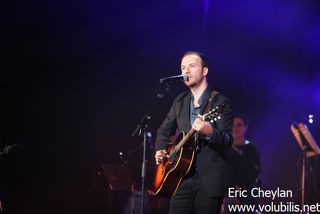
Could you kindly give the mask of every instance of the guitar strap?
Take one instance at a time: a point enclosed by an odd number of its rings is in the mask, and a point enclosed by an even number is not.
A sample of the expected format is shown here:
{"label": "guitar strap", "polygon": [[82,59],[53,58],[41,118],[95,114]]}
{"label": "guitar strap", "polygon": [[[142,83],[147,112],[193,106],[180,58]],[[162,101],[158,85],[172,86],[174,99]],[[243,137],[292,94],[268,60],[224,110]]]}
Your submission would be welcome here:
{"label": "guitar strap", "polygon": [[212,105],[213,101],[215,98],[219,93],[218,91],[212,90],[212,91],[204,108],[203,107],[203,112],[202,110],[201,115],[210,111],[210,108],[212,108]]}
{"label": "guitar strap", "polygon": [[[212,104],[214,100],[219,93],[218,91],[212,90],[207,102],[206,102],[205,106],[202,111],[201,114],[202,115],[208,112],[209,112],[212,107]],[[197,132],[193,135],[195,135],[195,139],[196,145],[195,149],[196,151],[200,150],[201,145],[200,147],[198,140],[198,134]]]}

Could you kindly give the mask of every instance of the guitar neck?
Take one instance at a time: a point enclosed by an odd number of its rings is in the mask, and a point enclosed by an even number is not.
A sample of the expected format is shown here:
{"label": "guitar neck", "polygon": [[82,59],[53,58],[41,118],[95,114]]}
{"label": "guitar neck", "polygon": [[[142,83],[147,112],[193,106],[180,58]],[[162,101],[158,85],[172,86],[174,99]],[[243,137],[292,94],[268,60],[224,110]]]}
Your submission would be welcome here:
{"label": "guitar neck", "polygon": [[178,151],[182,146],[183,148],[183,146],[193,134],[195,131],[193,128],[189,130],[189,131],[183,139],[175,146],[175,150]]}
{"label": "guitar neck", "polygon": [[[211,110],[211,111],[207,113],[202,116],[202,121],[208,121],[208,120],[213,122],[218,120],[222,117],[220,117],[221,112],[223,112],[225,107],[225,104],[223,104],[218,106],[217,106]],[[175,152],[178,152],[189,139],[194,133],[195,131],[192,127],[189,131],[178,144],[174,147]]]}

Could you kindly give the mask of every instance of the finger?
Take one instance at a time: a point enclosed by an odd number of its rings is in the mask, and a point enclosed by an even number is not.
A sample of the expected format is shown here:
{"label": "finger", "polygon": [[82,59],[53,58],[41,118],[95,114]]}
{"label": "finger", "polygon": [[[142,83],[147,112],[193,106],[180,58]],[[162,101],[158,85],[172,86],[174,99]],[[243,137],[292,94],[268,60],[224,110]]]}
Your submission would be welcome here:
{"label": "finger", "polygon": [[195,124],[193,124],[192,128],[197,131],[198,131],[198,126]]}
{"label": "finger", "polygon": [[194,122],[195,123],[202,121],[200,120],[202,119],[197,117]]}
{"label": "finger", "polygon": [[203,115],[199,114],[198,113],[197,118],[199,118],[202,122],[204,120],[203,117]]}

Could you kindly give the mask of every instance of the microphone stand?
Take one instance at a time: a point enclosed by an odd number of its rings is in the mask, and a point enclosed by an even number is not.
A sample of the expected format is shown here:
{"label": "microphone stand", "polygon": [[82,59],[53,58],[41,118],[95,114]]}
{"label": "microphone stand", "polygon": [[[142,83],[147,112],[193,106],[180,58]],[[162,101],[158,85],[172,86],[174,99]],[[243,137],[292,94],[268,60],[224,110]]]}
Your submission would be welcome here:
{"label": "microphone stand", "polygon": [[[303,135],[299,129],[300,128],[296,128],[301,139],[302,145],[302,156],[301,173],[301,207],[303,208],[305,204],[305,184],[306,174],[307,156],[307,143],[304,136]],[[300,211],[302,212],[300,213],[304,213],[309,214],[309,212]]]}
{"label": "microphone stand", "polygon": [[[301,123],[294,122],[291,126],[291,130],[298,143],[299,144],[302,151],[301,170],[301,207],[304,207],[306,200],[305,190],[306,188],[306,179],[308,175],[307,174],[306,168],[309,167],[312,172],[312,167],[308,161],[310,157],[313,157],[319,154],[320,154],[320,149],[317,145],[311,134],[308,130],[307,126],[305,124]],[[301,213],[305,213],[307,214],[310,212],[301,210]],[[310,150],[312,151],[307,151]]]}
{"label": "microphone stand", "polygon": [[[164,96],[165,95],[160,93],[158,94],[157,95],[157,100],[150,110],[149,110],[147,114],[146,113],[131,135],[132,136],[136,136],[137,134],[140,136],[142,132],[143,134],[143,155],[142,159],[141,178],[141,212],[139,213],[143,214],[144,210],[145,189],[146,167],[146,153],[147,135],[148,121],[151,120],[151,116],[153,112],[156,108],[160,102],[160,101]],[[169,84],[166,84],[167,87],[167,91],[169,91]]]}
{"label": "microphone stand", "polygon": [[[305,199],[305,175],[306,161],[307,155],[306,157],[307,150],[306,152],[306,148],[305,146],[302,152],[302,158],[301,175],[301,207],[304,207]],[[304,213],[303,211],[302,213]]]}
{"label": "microphone stand", "polygon": [[[0,151],[0,161],[4,160],[5,156],[10,152],[13,150],[18,148],[23,149],[23,146],[21,144],[17,143],[12,145],[11,145],[4,148],[3,151]],[[4,211],[5,211],[3,207],[1,199],[2,199],[0,196],[0,214],[5,213]]]}

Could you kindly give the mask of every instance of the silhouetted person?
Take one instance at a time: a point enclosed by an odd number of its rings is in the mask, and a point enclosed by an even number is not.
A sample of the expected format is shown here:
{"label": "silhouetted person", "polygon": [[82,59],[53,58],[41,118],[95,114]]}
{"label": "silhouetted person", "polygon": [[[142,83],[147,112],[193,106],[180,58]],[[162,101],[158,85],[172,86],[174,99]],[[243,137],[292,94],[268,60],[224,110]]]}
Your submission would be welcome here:
{"label": "silhouetted person", "polygon": [[[254,144],[249,141],[246,137],[246,132],[249,124],[249,120],[247,116],[243,114],[234,114],[233,121],[233,126],[232,130],[233,142],[227,153],[228,159],[233,167],[233,187],[236,188],[246,189],[250,194],[251,189],[260,185],[260,182],[258,178],[260,171],[260,157],[259,153]],[[244,204],[256,204],[257,202],[249,193],[247,197],[240,197],[236,199],[237,203]]]}

